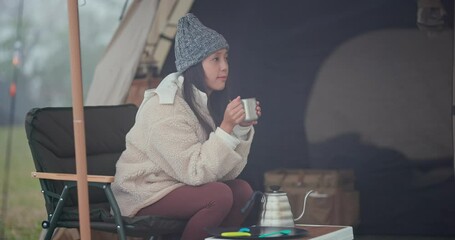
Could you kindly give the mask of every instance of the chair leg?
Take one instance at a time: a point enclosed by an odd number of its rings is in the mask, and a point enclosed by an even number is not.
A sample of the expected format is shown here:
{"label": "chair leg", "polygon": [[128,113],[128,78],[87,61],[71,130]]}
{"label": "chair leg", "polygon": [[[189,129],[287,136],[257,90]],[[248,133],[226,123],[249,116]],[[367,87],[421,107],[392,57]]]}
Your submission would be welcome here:
{"label": "chair leg", "polygon": [[57,227],[51,227],[47,229],[42,230],[45,231],[46,231],[44,238],[44,240],[51,240],[54,234],[54,232],[56,228]]}
{"label": "chair leg", "polygon": [[[47,231],[44,238],[46,240],[51,240],[57,226],[57,222],[59,218],[63,208],[64,204],[66,201],[68,194],[69,189],[68,185],[65,185],[60,196],[53,213],[48,215],[47,226],[46,231],[47,229]],[[44,226],[44,221],[43,223],[43,228]]]}
{"label": "chair leg", "polygon": [[179,235],[169,234],[171,235],[152,235],[148,237],[143,238],[143,240],[170,240],[168,239],[176,240],[181,238],[181,236]]}
{"label": "chair leg", "polygon": [[103,188],[110,204],[111,206],[112,211],[114,212],[114,216],[115,222],[117,225],[117,232],[120,240],[126,240],[126,235],[124,226],[121,215],[120,209],[116,201],[111,189],[109,185],[104,185]]}
{"label": "chair leg", "polygon": [[48,233],[48,229],[42,229],[41,234],[40,232],[39,240],[45,240],[46,238],[46,234]]}

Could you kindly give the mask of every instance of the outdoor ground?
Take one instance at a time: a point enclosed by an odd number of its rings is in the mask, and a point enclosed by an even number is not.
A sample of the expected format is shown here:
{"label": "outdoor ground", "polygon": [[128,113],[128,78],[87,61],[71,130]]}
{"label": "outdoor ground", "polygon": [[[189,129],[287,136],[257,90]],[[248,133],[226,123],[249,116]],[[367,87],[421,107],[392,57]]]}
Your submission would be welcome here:
{"label": "outdoor ground", "polygon": [[[42,227],[40,225],[46,215],[44,207],[44,201],[40,189],[39,183],[36,179],[32,179],[30,172],[34,170],[34,167],[30,152],[27,144],[24,127],[19,125],[13,128],[12,146],[11,150],[9,179],[8,196],[5,225],[6,239],[11,240],[37,240]],[[8,128],[4,127],[0,127],[0,186],[2,195],[0,199],[0,203],[3,207],[3,187],[5,180],[5,163],[7,143]]]}

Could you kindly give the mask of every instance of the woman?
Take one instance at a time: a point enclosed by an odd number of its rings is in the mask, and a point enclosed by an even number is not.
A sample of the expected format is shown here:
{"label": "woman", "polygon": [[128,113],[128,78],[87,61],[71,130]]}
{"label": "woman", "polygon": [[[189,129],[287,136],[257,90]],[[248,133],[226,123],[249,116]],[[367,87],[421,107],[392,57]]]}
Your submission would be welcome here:
{"label": "woman", "polygon": [[[175,42],[176,65],[178,72],[168,75],[157,88],[146,92],[136,117],[136,122],[126,137],[126,149],[122,154],[117,164],[116,176],[112,188],[124,216],[145,215],[158,215],[184,219],[188,219],[188,223],[180,239],[204,239],[207,235],[204,229],[208,227],[227,226],[231,227],[240,226],[246,216],[239,211],[251,196],[252,190],[248,183],[236,178],[245,167],[254,133],[253,125],[258,122],[245,122],[245,113],[239,96],[229,101],[226,87],[229,71],[227,59],[229,46],[223,36],[202,24],[193,14],[188,14],[179,20]],[[256,114],[261,115],[261,110],[258,102]]]}

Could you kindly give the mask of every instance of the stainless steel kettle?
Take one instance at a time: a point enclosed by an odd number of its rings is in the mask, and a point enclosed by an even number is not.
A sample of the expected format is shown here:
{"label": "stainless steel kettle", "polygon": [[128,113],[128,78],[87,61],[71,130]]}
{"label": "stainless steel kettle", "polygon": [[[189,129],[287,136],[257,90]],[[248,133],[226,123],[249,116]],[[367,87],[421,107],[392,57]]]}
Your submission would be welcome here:
{"label": "stainless steel kettle", "polygon": [[[291,209],[290,203],[286,193],[280,190],[280,186],[270,186],[271,191],[265,193],[257,192],[256,191],[252,198],[253,200],[257,194],[263,195],[261,200],[262,204],[258,222],[258,226],[290,227],[294,227],[295,225],[294,221],[298,221],[303,217],[305,210],[307,197],[314,191],[312,190],[308,191],[305,196],[304,201],[303,208],[300,216],[294,219]],[[247,206],[243,207],[246,208]]]}

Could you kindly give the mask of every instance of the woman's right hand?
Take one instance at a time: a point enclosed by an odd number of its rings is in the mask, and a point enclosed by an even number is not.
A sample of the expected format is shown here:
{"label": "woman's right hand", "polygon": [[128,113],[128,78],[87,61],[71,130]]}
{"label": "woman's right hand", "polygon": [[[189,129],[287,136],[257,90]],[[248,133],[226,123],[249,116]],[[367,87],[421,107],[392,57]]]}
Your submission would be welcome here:
{"label": "woman's right hand", "polygon": [[245,116],[245,112],[242,104],[240,96],[238,96],[230,102],[227,106],[225,111],[223,120],[220,126],[220,128],[224,130],[227,133],[231,134],[233,130],[234,127],[244,120]]}

